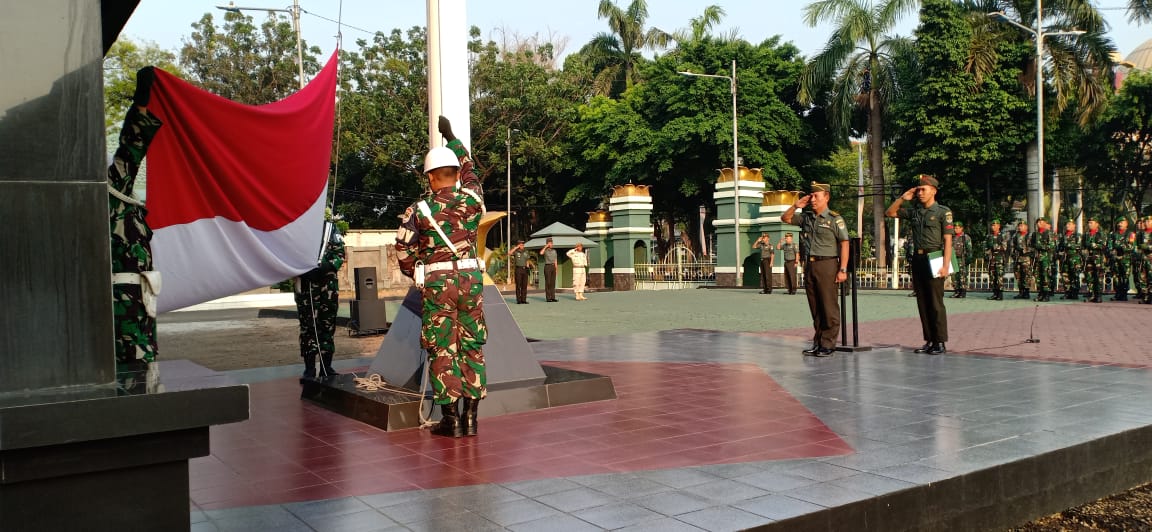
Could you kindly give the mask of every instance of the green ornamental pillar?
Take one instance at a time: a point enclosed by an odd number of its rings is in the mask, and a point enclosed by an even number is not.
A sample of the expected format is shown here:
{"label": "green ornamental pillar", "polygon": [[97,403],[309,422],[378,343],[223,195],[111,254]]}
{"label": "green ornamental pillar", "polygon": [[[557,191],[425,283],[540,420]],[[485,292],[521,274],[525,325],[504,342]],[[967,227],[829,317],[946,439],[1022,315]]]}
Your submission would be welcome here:
{"label": "green ornamental pillar", "polygon": [[613,256],[612,248],[609,238],[609,230],[612,225],[612,217],[607,210],[600,209],[588,213],[589,217],[585,232],[585,237],[595,242],[598,246],[586,249],[589,258],[588,277],[588,288],[601,289],[606,288],[605,279],[608,262]]}
{"label": "green ornamental pillar", "polygon": [[[716,286],[756,286],[758,282],[759,251],[751,247],[759,235],[758,226],[759,210],[765,186],[761,169],[739,166],[739,199],[736,195],[736,182],[731,168],[722,168],[713,195],[716,205],[716,218],[713,222],[717,234],[716,253]],[[736,235],[735,212],[739,212],[740,230]],[[740,266],[738,270],[736,243],[739,237]]]}
{"label": "green ornamental pillar", "polygon": [[648,185],[635,185],[630,183],[626,185],[614,186],[609,205],[609,211],[612,221],[612,226],[608,231],[612,252],[612,281],[614,290],[633,290],[635,285],[635,264],[639,262],[651,262],[652,258],[648,246],[653,231],[651,223],[652,201]]}

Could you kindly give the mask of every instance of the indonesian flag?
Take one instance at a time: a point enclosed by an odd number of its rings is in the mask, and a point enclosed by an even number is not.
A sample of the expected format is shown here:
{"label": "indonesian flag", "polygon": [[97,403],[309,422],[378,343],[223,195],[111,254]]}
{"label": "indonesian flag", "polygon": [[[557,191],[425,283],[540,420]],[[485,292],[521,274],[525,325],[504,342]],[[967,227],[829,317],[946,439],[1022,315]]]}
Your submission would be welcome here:
{"label": "indonesian flag", "polygon": [[147,222],[154,232],[152,244],[155,268],[162,273],[163,288],[158,297],[158,311],[164,312],[280,282],[315,268],[323,238],[324,212],[334,122],[337,61],[334,53],[324,68],[305,88],[281,101],[259,106],[245,105],[208,93],[157,68],[148,111],[164,122],[148,151]]}

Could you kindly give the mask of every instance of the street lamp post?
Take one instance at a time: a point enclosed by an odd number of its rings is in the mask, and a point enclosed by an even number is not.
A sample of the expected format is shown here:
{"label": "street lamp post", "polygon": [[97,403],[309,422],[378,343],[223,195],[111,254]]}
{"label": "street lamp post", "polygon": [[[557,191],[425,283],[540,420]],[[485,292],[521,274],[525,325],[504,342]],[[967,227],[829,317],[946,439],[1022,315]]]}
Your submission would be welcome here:
{"label": "street lamp post", "polygon": [[299,0],[293,0],[293,5],[289,8],[278,9],[274,8],[245,7],[235,6],[234,2],[230,2],[228,6],[215,6],[219,9],[235,13],[240,13],[245,10],[272,12],[282,12],[289,13],[292,19],[294,30],[296,34],[297,50],[298,75],[300,88],[305,87],[305,81],[302,57],[302,45],[300,21],[300,11]]}
{"label": "street lamp post", "polygon": [[742,285],[742,278],[741,274],[742,260],[740,241],[741,237],[740,212],[740,184],[738,144],[737,93],[736,60],[732,59],[731,76],[708,74],[702,74],[679,70],[678,74],[687,76],[726,79],[730,82],[730,90],[732,97],[733,156],[734,208],[734,234],[736,258],[735,268],[736,272],[736,286]]}
{"label": "street lamp post", "polygon": [[506,251],[507,273],[506,282],[511,281],[512,277],[512,267],[510,251],[512,247],[511,244],[511,218],[512,220],[511,201],[512,178],[511,169],[511,141],[513,132],[519,133],[519,129],[507,128],[506,142],[507,168],[507,191],[506,198],[507,202],[506,217],[506,239],[505,237]]}
{"label": "street lamp post", "polygon": [[1033,207],[1033,198],[1028,197],[1029,223],[1035,223],[1036,219],[1043,215],[1044,187],[1043,179],[1044,175],[1044,135],[1043,92],[1044,88],[1043,63],[1044,38],[1048,36],[1077,35],[1085,34],[1083,30],[1045,32],[1042,25],[1043,19],[1042,0],[1037,0],[1036,28],[1031,28],[1009,19],[1003,11],[988,13],[989,17],[1005,22],[1033,35],[1036,42],[1036,69],[1035,80],[1037,119],[1037,170],[1034,187],[1029,187],[1029,191],[1036,190],[1035,207]]}

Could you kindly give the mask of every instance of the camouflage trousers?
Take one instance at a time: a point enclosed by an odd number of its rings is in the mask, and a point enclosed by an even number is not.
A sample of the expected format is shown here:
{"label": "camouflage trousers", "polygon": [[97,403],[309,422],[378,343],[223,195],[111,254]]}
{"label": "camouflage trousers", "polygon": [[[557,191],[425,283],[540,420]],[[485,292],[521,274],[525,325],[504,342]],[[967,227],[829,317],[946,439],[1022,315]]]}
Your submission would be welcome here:
{"label": "camouflage trousers", "polygon": [[1132,272],[1133,281],[1137,292],[1141,294],[1147,293],[1149,276],[1150,274],[1148,269],[1149,261],[1147,256],[1135,255],[1132,262],[1133,267]]}
{"label": "camouflage trousers", "polygon": [[1130,277],[1131,263],[1130,259],[1125,258],[1112,261],[1111,276],[1113,288],[1116,294],[1126,294],[1130,285]]}
{"label": "camouflage trousers", "polygon": [[1051,257],[1042,255],[1036,258],[1033,268],[1033,277],[1035,278],[1037,291],[1041,293],[1051,294],[1055,288],[1055,274],[1054,263]]}
{"label": "camouflage trousers", "polygon": [[1077,293],[1081,291],[1081,287],[1080,272],[1082,268],[1082,262],[1079,255],[1069,254],[1071,255],[1060,263],[1061,283],[1066,293]]}
{"label": "camouflage trousers", "polygon": [[1015,261],[1014,264],[1014,276],[1017,290],[1022,291],[1030,289],[1033,276],[1031,260]]}
{"label": "camouflage trousers", "polygon": [[1105,274],[1103,262],[1103,258],[1095,256],[1089,255],[1084,262],[1084,269],[1085,283],[1092,298],[1098,298],[1102,292]]}
{"label": "camouflage trousers", "polygon": [[115,331],[115,354],[117,364],[121,366],[138,361],[149,362],[155,361],[157,352],[157,342],[156,319],[148,314],[142,301],[141,286],[137,284],[113,284],[113,304]]}
{"label": "camouflage trousers", "polygon": [[422,347],[428,351],[429,362],[428,369],[435,404],[449,404],[464,396],[480,400],[486,396],[486,370],[482,346],[486,343],[487,331],[483,311],[483,277],[480,271],[446,271],[431,272],[427,277],[422,292],[423,306],[421,340]]}
{"label": "camouflage trousers", "polygon": [[953,289],[961,291],[967,290],[968,286],[969,266],[966,262],[958,261],[957,271],[953,275]]}
{"label": "camouflage trousers", "polygon": [[295,291],[295,300],[298,312],[300,353],[302,357],[333,356],[335,349],[334,341],[335,321],[338,311],[338,281],[334,273],[325,276],[322,282],[309,282],[301,277],[298,287]]}
{"label": "camouflage trousers", "polygon": [[989,260],[989,273],[991,289],[996,292],[999,292],[1003,290],[1003,280],[1005,272],[1005,265],[1003,261],[995,259]]}

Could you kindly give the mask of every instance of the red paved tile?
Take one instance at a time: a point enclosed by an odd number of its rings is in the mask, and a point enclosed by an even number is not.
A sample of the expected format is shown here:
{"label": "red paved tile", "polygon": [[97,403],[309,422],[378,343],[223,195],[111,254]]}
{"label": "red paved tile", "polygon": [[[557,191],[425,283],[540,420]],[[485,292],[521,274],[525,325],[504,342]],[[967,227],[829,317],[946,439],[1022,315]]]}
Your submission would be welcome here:
{"label": "red paved tile", "polygon": [[[851,448],[754,364],[736,364],[608,362],[562,362],[553,365],[612,376],[619,399],[481,419],[483,428],[478,438],[444,439],[416,429],[387,433],[299,401],[298,383],[293,379],[251,385],[252,420],[214,430],[212,456],[191,461],[192,501],[207,509],[427,488],[745,461],[836,455],[851,452]],[[772,398],[735,415],[725,407],[753,394]]]}

